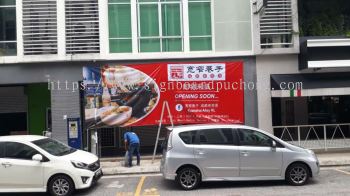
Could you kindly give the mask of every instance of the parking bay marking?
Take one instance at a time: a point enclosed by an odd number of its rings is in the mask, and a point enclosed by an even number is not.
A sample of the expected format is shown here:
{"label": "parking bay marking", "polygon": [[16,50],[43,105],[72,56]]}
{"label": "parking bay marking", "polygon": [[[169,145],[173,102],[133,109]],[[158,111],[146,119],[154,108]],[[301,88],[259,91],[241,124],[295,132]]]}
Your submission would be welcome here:
{"label": "parking bay marking", "polygon": [[146,176],[142,176],[137,186],[134,196],[140,196],[140,195],[142,188],[143,185],[146,178]]}
{"label": "parking bay marking", "polygon": [[105,187],[108,188],[115,188],[120,189],[124,187],[124,184],[119,184],[119,181],[115,181],[111,183],[107,186]]}
{"label": "parking bay marking", "polygon": [[350,175],[350,172],[345,171],[338,169],[334,169],[334,170],[342,173],[348,175]]}
{"label": "parking bay marking", "polygon": [[160,194],[159,194],[157,189],[155,188],[151,188],[149,189],[145,189],[143,194],[141,195],[146,196],[160,196]]}

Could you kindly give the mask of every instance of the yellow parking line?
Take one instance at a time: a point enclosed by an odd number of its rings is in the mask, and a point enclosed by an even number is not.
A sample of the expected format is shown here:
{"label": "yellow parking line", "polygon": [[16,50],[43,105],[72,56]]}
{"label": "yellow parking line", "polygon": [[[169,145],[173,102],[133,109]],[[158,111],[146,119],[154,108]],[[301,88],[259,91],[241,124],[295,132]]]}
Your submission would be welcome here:
{"label": "yellow parking line", "polygon": [[350,172],[345,171],[338,169],[333,169],[335,170],[342,173],[349,175],[350,175]]}
{"label": "yellow parking line", "polygon": [[146,178],[146,176],[142,176],[139,182],[135,192],[134,196],[140,196],[140,195],[142,188],[143,185]]}

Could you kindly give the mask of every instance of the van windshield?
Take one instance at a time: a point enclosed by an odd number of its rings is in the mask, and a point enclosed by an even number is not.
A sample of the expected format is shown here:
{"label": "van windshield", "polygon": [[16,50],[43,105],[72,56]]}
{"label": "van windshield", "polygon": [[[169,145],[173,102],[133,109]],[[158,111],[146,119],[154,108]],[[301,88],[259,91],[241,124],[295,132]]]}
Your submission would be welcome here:
{"label": "van windshield", "polygon": [[52,155],[57,156],[63,156],[69,154],[70,154],[76,151],[76,149],[70,147],[62,143],[55,140],[48,138],[44,138],[46,139],[42,139],[31,142],[33,143],[44,150]]}

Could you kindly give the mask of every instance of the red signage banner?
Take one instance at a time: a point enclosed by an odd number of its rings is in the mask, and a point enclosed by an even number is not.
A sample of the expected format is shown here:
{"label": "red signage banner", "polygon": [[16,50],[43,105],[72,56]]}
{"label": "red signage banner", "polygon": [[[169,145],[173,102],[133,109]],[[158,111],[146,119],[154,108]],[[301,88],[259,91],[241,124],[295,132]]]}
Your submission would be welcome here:
{"label": "red signage banner", "polygon": [[[218,62],[162,63],[139,64],[127,65],[107,65],[100,67],[84,67],[84,82],[86,103],[85,106],[85,120],[88,126],[97,126],[101,127],[116,126],[134,126],[157,125],[159,122],[164,102],[168,102],[174,124],[234,123],[244,123],[244,100],[243,75],[243,61],[237,61],[235,62]],[[170,120],[166,110],[162,124],[170,124]]]}

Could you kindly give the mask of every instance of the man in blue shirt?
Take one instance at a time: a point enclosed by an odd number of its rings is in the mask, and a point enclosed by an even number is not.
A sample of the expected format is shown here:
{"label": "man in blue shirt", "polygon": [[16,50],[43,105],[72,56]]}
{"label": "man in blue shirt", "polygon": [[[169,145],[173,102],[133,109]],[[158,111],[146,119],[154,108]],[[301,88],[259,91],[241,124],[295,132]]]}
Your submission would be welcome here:
{"label": "man in blue shirt", "polygon": [[125,150],[128,151],[128,166],[131,167],[132,165],[132,157],[135,153],[137,157],[137,164],[139,167],[140,163],[140,152],[139,154],[140,142],[139,138],[135,133],[130,130],[124,134]]}

